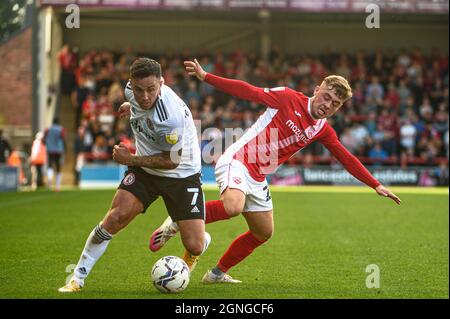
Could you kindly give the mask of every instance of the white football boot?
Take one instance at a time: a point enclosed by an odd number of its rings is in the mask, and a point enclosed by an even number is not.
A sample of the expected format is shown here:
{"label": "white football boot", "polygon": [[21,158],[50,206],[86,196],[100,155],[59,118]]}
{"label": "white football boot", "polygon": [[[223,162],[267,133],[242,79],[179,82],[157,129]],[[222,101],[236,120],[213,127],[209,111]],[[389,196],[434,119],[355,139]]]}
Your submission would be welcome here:
{"label": "white football boot", "polygon": [[229,275],[225,273],[223,276],[218,276],[214,274],[211,270],[208,270],[206,274],[203,277],[201,281],[205,284],[209,284],[226,283],[236,284],[237,283],[242,283],[242,281],[234,279]]}

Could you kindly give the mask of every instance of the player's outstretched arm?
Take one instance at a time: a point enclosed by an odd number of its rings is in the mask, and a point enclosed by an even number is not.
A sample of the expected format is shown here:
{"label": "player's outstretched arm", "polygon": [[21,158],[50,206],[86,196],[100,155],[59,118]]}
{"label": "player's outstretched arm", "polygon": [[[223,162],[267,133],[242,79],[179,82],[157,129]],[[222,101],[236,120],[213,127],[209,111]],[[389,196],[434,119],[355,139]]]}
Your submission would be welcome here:
{"label": "player's outstretched arm", "polygon": [[344,167],[349,173],[359,180],[375,190],[379,195],[390,198],[398,204],[402,201],[393,193],[372,176],[372,175],[364,166],[357,157],[350,153],[339,140],[334,130],[327,124],[323,137],[319,140],[333,155]]}
{"label": "player's outstretched arm", "polygon": [[392,199],[394,201],[399,205],[401,204],[401,199],[397,196],[391,191],[387,188],[382,185],[380,185],[375,188],[375,189],[377,193],[381,196],[387,197]]}
{"label": "player's outstretched arm", "polygon": [[[254,86],[244,81],[225,78],[208,73],[203,69],[196,59],[193,61],[184,61],[185,68],[188,74],[192,76],[196,76],[200,81],[204,81],[221,91],[241,99],[247,100],[269,106],[277,108],[283,105],[281,96],[269,90]],[[282,95],[283,90],[276,90]]]}

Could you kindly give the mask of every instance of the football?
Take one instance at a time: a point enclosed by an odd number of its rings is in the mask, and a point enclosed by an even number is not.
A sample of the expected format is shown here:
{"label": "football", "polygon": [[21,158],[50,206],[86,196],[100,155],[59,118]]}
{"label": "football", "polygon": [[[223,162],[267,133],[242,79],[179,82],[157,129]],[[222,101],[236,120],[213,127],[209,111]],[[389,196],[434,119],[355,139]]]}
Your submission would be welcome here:
{"label": "football", "polygon": [[164,293],[175,293],[183,291],[188,285],[190,276],[189,271],[188,265],[181,258],[174,256],[165,256],[158,260],[154,265],[151,272],[151,276],[153,284],[158,290]]}

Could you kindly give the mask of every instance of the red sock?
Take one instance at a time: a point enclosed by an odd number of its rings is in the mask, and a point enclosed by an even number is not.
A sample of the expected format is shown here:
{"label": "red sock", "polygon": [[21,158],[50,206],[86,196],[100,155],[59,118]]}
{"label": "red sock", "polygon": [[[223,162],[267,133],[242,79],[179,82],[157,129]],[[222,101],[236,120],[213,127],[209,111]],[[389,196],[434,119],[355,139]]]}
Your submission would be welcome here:
{"label": "red sock", "polygon": [[208,224],[217,221],[227,219],[231,218],[230,217],[225,210],[223,203],[221,200],[214,200],[210,201],[207,201],[205,205],[206,209],[206,215],[205,224]]}
{"label": "red sock", "polygon": [[226,273],[229,269],[237,264],[251,254],[253,250],[264,243],[266,241],[262,241],[253,236],[250,231],[249,231],[236,238],[219,261],[218,265],[217,265],[219,269]]}

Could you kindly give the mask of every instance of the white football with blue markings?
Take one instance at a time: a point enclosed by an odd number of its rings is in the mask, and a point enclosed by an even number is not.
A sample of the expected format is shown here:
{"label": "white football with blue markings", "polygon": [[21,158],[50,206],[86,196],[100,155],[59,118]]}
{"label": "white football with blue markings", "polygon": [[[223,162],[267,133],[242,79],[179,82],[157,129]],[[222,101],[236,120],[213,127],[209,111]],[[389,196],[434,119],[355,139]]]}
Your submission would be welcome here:
{"label": "white football with blue markings", "polygon": [[159,291],[166,293],[174,293],[182,291],[186,288],[189,282],[190,275],[188,265],[181,258],[174,256],[165,256],[158,260],[154,265],[151,272],[151,276],[153,284]]}

